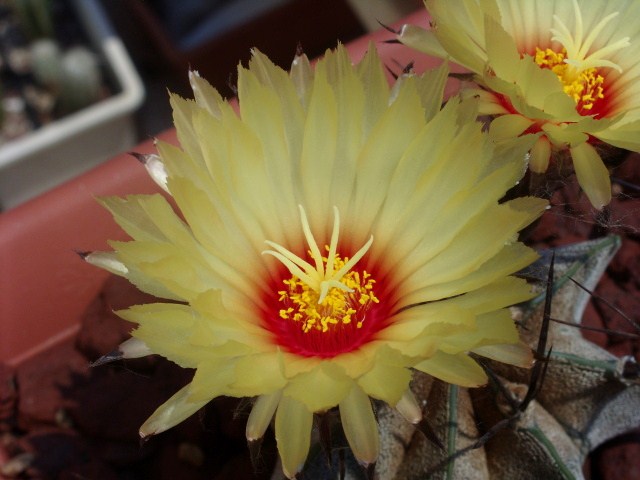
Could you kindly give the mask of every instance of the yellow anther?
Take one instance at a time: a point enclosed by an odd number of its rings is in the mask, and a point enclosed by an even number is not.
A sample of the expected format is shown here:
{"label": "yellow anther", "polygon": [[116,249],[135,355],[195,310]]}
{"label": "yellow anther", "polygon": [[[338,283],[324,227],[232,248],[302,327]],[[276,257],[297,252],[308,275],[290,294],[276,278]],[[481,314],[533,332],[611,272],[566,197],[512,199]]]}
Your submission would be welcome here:
{"label": "yellow anther", "polygon": [[[328,290],[324,300],[321,304],[317,302],[319,295],[303,282],[295,277],[282,281],[289,289],[278,298],[287,308],[280,310],[280,317],[286,320],[300,323],[302,331],[306,333],[315,330],[326,333],[332,331],[340,325],[349,325],[357,317],[356,328],[362,328],[365,314],[372,303],[379,303],[378,299],[373,292],[373,286],[375,282],[367,272],[350,271],[343,277],[342,283],[350,287],[348,291],[338,287],[333,287]],[[334,269],[340,269],[344,262],[339,255],[334,255]]]}
{"label": "yellow anther", "polygon": [[571,30],[559,15],[554,15],[554,27],[550,30],[552,34],[551,41],[559,43],[562,47],[562,51],[556,52],[548,48],[544,50],[536,48],[535,62],[542,67],[552,70],[558,77],[563,85],[564,92],[575,100],[579,110],[591,110],[596,102],[604,98],[604,78],[599,72],[603,69],[612,69],[622,73],[622,67],[613,61],[617,52],[630,46],[630,37],[620,37],[606,41],[598,41],[601,34],[612,20],[620,13],[615,11],[600,19],[595,25],[591,24],[586,28],[580,6],[577,0],[572,0],[573,10],[573,25]]}
{"label": "yellow anther", "polygon": [[566,49],[556,53],[550,49],[543,50],[536,48],[535,62],[542,67],[547,68],[554,72],[562,83],[564,92],[572,98],[582,108],[588,110],[592,109],[595,102],[604,98],[603,87],[604,78],[598,74],[597,68],[589,68],[579,72],[576,74],[575,68],[570,64],[565,62],[566,54]]}
{"label": "yellow anther", "polygon": [[277,291],[279,300],[284,308],[280,310],[279,315],[284,320],[300,323],[303,332],[315,331],[330,332],[341,326],[350,324],[353,320],[357,320],[357,328],[361,328],[367,311],[372,303],[379,303],[372,289],[375,282],[367,271],[354,270],[355,265],[368,251],[373,241],[373,236],[350,258],[338,255],[339,213],[334,206],[334,222],[330,245],[323,246],[327,256],[321,256],[321,251],[312,233],[304,209],[300,206],[301,221],[304,235],[309,247],[308,254],[310,261],[304,260],[280,245],[273,242],[265,242],[274,249],[263,252],[276,258],[288,269],[292,276],[282,281],[286,289]]}

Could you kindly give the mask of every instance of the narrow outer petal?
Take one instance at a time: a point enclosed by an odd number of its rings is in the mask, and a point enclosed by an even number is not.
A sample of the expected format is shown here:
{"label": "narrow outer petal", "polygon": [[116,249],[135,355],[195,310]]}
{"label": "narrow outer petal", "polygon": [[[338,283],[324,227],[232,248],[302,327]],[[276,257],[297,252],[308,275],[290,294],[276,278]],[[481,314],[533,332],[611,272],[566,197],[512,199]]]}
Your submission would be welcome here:
{"label": "narrow outer petal", "polygon": [[247,421],[246,430],[246,436],[248,441],[253,441],[261,439],[269,425],[279,403],[281,398],[281,391],[276,392],[271,394],[259,396],[254,405]]}
{"label": "narrow outer petal", "polygon": [[333,363],[328,362],[318,363],[316,367],[307,372],[301,373],[289,381],[288,385],[285,388],[285,394],[294,398],[306,405],[309,410],[314,412],[326,410],[336,405],[346,396],[353,381],[353,380],[346,375],[342,367]]}
{"label": "narrow outer petal", "polygon": [[418,26],[408,24],[403,25],[397,38],[399,40],[405,45],[416,50],[431,56],[443,58],[447,58],[447,53],[443,48],[434,34],[433,31],[424,29]]}
{"label": "narrow outer petal", "polygon": [[353,453],[357,460],[366,466],[375,462],[379,453],[379,439],[377,426],[370,399],[359,386],[354,385],[351,391],[343,401],[339,404],[339,409],[344,432]]}
{"label": "narrow outer petal", "polygon": [[189,396],[189,384],[181,389],[155,411],[145,422],[140,428],[139,433],[142,438],[152,435],[158,434],[171,428],[189,417],[209,402],[212,398],[207,398],[206,400],[193,402],[188,400]]}
{"label": "narrow outer petal", "polygon": [[[235,370],[235,374],[236,382],[229,386],[233,389],[233,393],[238,396],[248,396],[257,395],[279,391],[286,383],[283,373],[282,357],[278,351],[245,356],[237,360]],[[256,368],[257,364],[261,367]]]}
{"label": "narrow outer petal", "polygon": [[416,369],[449,383],[471,388],[481,386],[487,383],[488,379],[482,368],[473,360],[464,353],[458,354],[449,354],[442,352],[437,352],[437,354],[427,360],[421,362],[415,366]]}
{"label": "narrow outer petal", "polygon": [[144,342],[136,338],[132,337],[121,343],[117,350],[122,354],[122,358],[132,359],[133,358],[140,358],[154,353]]}
{"label": "narrow outer petal", "polygon": [[518,343],[516,344],[509,344],[489,345],[478,347],[473,349],[473,352],[477,354],[503,363],[517,366],[523,368],[531,368],[533,361],[533,354],[530,348],[523,343]]}
{"label": "narrow outer petal", "polygon": [[418,403],[416,398],[411,389],[407,389],[395,407],[402,416],[410,423],[415,425],[422,420],[422,411]]}
{"label": "narrow outer petal", "polygon": [[290,397],[284,396],[279,403],[276,414],[275,425],[275,432],[277,444],[281,459],[284,473],[288,478],[292,478],[303,468],[310,446],[310,437],[312,425],[313,415],[306,407],[305,405]]}
{"label": "narrow outer petal", "polygon": [[375,398],[383,400],[389,404],[393,405],[400,401],[403,393],[408,388],[411,377],[410,371],[407,367],[406,361],[398,351],[383,345],[378,352],[376,362],[371,370],[358,379],[358,383],[364,390],[369,395]]}
{"label": "narrow outer petal", "polygon": [[489,130],[490,136],[496,141],[506,140],[518,136],[524,132],[533,122],[532,120],[517,114],[511,114],[509,115],[503,115],[493,120],[490,125]]}
{"label": "narrow outer petal", "polygon": [[530,152],[529,167],[534,173],[545,173],[549,164],[551,152],[551,145],[548,139],[544,135],[539,137]]}
{"label": "narrow outer petal", "polygon": [[100,252],[96,251],[90,253],[83,258],[88,263],[103,269],[113,274],[126,277],[129,272],[128,268],[119,260],[114,252]]}
{"label": "narrow outer petal", "polygon": [[585,142],[570,149],[577,178],[580,185],[595,208],[600,209],[609,203],[611,199],[611,186],[609,177],[609,173],[602,160],[593,146]]}

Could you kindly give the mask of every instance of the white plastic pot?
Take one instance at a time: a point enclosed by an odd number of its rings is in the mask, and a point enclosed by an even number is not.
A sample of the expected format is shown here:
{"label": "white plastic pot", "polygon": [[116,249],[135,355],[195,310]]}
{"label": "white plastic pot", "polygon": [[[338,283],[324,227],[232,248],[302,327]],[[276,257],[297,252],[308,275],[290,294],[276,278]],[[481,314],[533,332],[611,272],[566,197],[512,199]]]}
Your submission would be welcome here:
{"label": "white plastic pot", "polygon": [[136,144],[138,140],[135,127],[133,114],[144,98],[144,87],[123,44],[112,28],[98,0],[70,0],[75,9],[94,48],[102,57],[111,81],[117,88],[113,95],[84,109],[64,117],[38,129],[27,135],[0,147],[0,210],[9,209],[84,172]]}

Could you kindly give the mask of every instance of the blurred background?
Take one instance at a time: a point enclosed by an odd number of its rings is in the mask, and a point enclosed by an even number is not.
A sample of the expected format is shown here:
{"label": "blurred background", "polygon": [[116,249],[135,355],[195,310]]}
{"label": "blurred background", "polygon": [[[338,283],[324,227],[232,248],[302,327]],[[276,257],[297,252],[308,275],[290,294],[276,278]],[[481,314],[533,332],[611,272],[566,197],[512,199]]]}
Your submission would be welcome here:
{"label": "blurred background", "polygon": [[167,91],[190,97],[187,71],[195,69],[226,97],[232,96],[238,62],[248,62],[251,48],[258,48],[284,69],[288,68],[299,44],[310,58],[315,58],[339,42],[345,43],[366,33],[381,28],[380,23],[390,24],[423,7],[420,0],[5,0],[0,1],[0,211],[12,208],[88,170],[102,162],[171,127],[172,123]]}
{"label": "blurred background", "polygon": [[229,85],[234,83],[237,64],[248,60],[251,48],[256,47],[284,68],[288,68],[299,42],[310,59],[316,57],[340,41],[345,43],[367,32],[381,28],[379,22],[390,24],[423,6],[421,0],[187,0],[178,2],[171,0],[101,0],[110,18],[125,44],[145,84],[147,96],[139,115],[139,128],[143,135],[154,134],[170,125],[166,89],[189,96],[186,71],[190,67],[198,71],[225,96],[234,95]]}

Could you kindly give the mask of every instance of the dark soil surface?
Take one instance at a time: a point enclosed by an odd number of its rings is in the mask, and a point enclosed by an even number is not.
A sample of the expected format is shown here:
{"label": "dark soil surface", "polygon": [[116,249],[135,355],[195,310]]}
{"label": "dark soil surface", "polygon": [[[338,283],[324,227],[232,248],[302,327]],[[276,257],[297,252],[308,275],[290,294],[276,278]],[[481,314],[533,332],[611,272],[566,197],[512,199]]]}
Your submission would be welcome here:
{"label": "dark soil surface", "polygon": [[[5,472],[19,478],[46,479],[183,479],[268,479],[275,461],[275,443],[272,437],[265,438],[258,474],[253,474],[243,431],[248,410],[236,399],[218,398],[198,415],[140,445],[137,430],[153,410],[189,381],[192,372],[181,369],[166,360],[154,357],[89,368],[89,362],[112,350],[127,337],[132,326],[111,313],[129,305],[148,302],[152,298],[138,292],[125,281],[114,277],[107,281],[101,294],[87,311],[77,339],[60,345],[26,362],[15,371],[0,365],[0,459],[13,458],[4,468]],[[593,211],[572,179],[552,196],[550,209],[532,231],[528,241],[537,249],[566,244],[613,233],[622,236],[622,248],[606,272],[585,314],[584,324],[637,334],[637,330],[623,315],[637,322],[640,314],[640,191],[640,156],[634,154],[613,172],[615,197],[608,209],[601,213]],[[608,442],[592,453],[585,467],[585,474],[593,480],[630,480],[640,478],[640,429]],[[584,336],[617,354],[639,357],[639,340],[586,331]]]}

